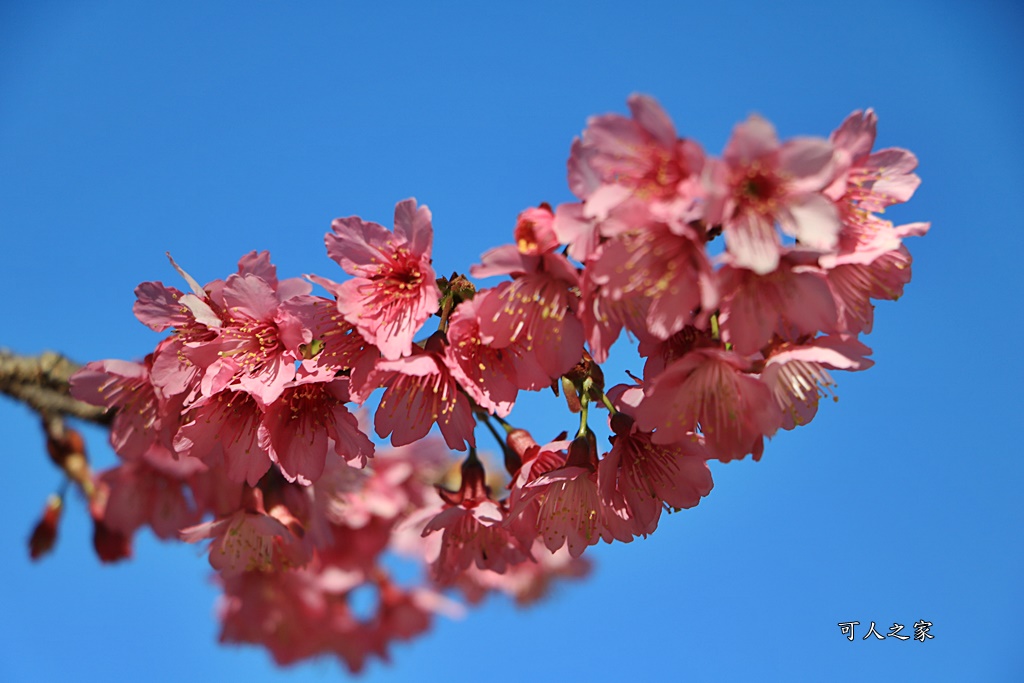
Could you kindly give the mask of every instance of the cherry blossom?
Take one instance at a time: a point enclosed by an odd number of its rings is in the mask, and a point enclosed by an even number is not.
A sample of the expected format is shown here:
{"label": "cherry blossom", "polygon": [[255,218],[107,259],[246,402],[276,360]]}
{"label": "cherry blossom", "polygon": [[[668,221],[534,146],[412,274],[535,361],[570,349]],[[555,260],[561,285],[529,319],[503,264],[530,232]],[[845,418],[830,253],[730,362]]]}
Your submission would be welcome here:
{"label": "cherry blossom", "polygon": [[[504,280],[482,288],[463,273],[434,277],[432,212],[412,198],[396,203],[393,230],[355,216],[335,219],[325,239],[327,254],[349,277],[339,283],[316,274],[280,279],[267,251],[242,255],[234,273],[201,285],[172,260],[184,289],[150,280],[136,287],[135,316],[162,337],[142,362],[110,360],[90,362],[71,379],[71,396],[104,409],[118,464],[94,474],[82,442],[48,434],[52,459],[83,495],[93,524],[93,546],[103,563],[128,559],[135,533],[148,526],[158,538],[208,543],[208,560],[224,593],[220,608],[222,642],[259,644],[281,665],[327,654],[357,673],[373,658],[388,659],[391,644],[424,634],[436,616],[462,612],[447,594],[458,593],[471,604],[501,593],[524,605],[541,598],[555,581],[586,575],[588,549],[600,541],[627,544],[669,522],[663,512],[692,508],[713,490],[713,462],[763,456],[766,439],[810,423],[842,372],[868,369],[871,351],[861,338],[874,326],[873,301],[899,298],[910,280],[912,259],[905,238],[927,234],[929,223],[893,224],[880,216],[887,207],[909,200],[920,182],[913,153],[896,148],[873,151],[878,117],[870,110],[854,112],[828,137],[779,140],[773,124],[755,115],[737,125],[720,159],[679,133],[666,112],[648,95],[632,95],[628,114],[594,116],[569,151],[567,184],[577,200],[553,208],[545,202],[519,212],[507,243],[486,251],[469,275]],[[526,392],[554,389],[559,425],[539,443],[517,413]],[[53,546],[64,494],[48,503],[28,549],[35,560]],[[636,353],[626,370],[634,382],[605,389],[603,364],[621,351]],[[390,573],[396,558],[419,568],[400,581]],[[392,447],[373,444],[370,427]],[[496,437],[491,450],[477,433]],[[611,446],[598,449],[601,429]]]}
{"label": "cherry blossom", "polygon": [[794,237],[804,246],[831,250],[837,242],[840,225],[836,208],[822,192],[834,176],[833,147],[828,140],[817,138],[798,138],[780,144],[773,126],[763,118],[753,116],[736,126],[721,159],[711,163],[705,177],[708,185],[708,202],[706,217],[708,224],[723,224],[728,249],[737,264],[763,275],[775,269],[779,261],[781,241],[775,227],[777,222],[785,233]]}
{"label": "cherry blossom", "polygon": [[377,347],[389,361],[411,354],[413,338],[420,327],[437,309],[439,294],[430,260],[433,236],[430,210],[425,206],[417,207],[415,199],[408,199],[396,204],[394,233],[378,224],[365,222],[357,217],[337,218],[325,240],[328,253],[353,278],[341,284],[335,291],[338,309],[347,321],[356,327],[366,340]]}

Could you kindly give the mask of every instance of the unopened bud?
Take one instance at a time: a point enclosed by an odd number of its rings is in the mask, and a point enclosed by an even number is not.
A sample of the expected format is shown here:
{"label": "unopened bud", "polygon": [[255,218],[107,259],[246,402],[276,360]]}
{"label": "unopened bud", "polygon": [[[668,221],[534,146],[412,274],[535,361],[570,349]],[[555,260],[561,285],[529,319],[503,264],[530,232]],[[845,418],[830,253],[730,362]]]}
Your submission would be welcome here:
{"label": "unopened bud", "polygon": [[506,448],[503,449],[505,470],[514,477],[521,467],[527,451],[532,447],[537,447],[537,443],[527,430],[519,428],[514,428],[509,430],[506,436]]}
{"label": "unopened bud", "polygon": [[42,517],[35,527],[29,540],[30,558],[34,561],[49,553],[55,545],[57,538],[58,527],[63,507],[61,497],[52,494],[48,499]]}
{"label": "unopened bud", "polygon": [[101,561],[105,563],[113,563],[132,557],[131,537],[112,529],[102,519],[94,519],[94,526],[93,543],[95,552]]}
{"label": "unopened bud", "polygon": [[534,438],[527,430],[519,428],[514,428],[506,435],[506,443],[511,451],[521,459],[524,457],[529,448],[538,445]]}

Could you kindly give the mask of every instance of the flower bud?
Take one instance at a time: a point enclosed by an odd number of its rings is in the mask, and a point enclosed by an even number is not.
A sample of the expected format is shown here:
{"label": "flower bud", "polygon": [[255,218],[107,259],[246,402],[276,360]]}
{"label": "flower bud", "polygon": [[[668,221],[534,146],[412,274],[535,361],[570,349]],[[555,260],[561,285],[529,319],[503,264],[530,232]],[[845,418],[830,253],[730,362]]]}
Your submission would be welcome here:
{"label": "flower bud", "polygon": [[33,561],[37,560],[51,551],[56,542],[58,527],[62,512],[62,499],[56,495],[51,495],[48,499],[42,517],[34,529],[29,541],[30,556]]}
{"label": "flower bud", "polygon": [[506,443],[508,447],[505,451],[505,466],[510,475],[514,475],[520,468],[525,455],[529,448],[537,446],[537,443],[527,430],[516,428],[508,432],[506,439]]}
{"label": "flower bud", "polygon": [[102,519],[94,519],[93,547],[100,560],[105,563],[114,563],[131,557],[132,551],[130,537],[109,527]]}

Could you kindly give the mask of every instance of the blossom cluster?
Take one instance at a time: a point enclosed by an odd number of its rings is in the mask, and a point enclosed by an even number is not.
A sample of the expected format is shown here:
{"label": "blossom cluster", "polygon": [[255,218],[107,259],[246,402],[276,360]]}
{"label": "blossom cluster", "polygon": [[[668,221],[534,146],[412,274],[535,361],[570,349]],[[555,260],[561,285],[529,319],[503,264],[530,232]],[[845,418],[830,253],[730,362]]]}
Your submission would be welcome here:
{"label": "blossom cluster", "polygon": [[[898,299],[912,271],[903,238],[925,234],[928,224],[894,225],[880,216],[888,206],[909,200],[919,182],[914,155],[898,148],[873,151],[877,119],[871,110],[852,113],[829,137],[780,140],[771,124],[756,115],[737,125],[720,158],[707,155],[698,143],[682,137],[654,99],[636,94],[628,100],[630,115],[593,116],[570,150],[567,179],[575,201],[524,209],[515,222],[511,243],[491,249],[468,271],[471,278],[503,278],[483,289],[462,273],[439,279],[432,266],[432,215],[412,198],[396,204],[393,229],[355,217],[336,219],[325,239],[328,256],[349,276],[339,283],[320,276],[279,280],[267,252],[245,254],[235,274],[202,286],[171,260],[187,288],[147,281],[136,289],[135,315],[152,330],[169,333],[141,363],[111,360],[90,363],[72,379],[74,397],[115,411],[110,440],[122,463],[97,475],[89,497],[100,557],[110,562],[130,555],[132,534],[145,525],[161,538],[209,543],[209,561],[224,588],[222,641],[263,644],[280,664],[332,653],[357,672],[371,656],[387,657],[387,643],[421,634],[434,614],[457,611],[453,590],[472,603],[497,590],[526,603],[540,597],[553,579],[586,573],[585,550],[599,542],[628,542],[655,532],[664,512],[693,507],[713,489],[709,462],[762,457],[765,438],[810,422],[835,383],[832,372],[869,368],[871,350],[859,338],[872,330],[874,301]],[[540,441],[510,418],[520,391],[562,391],[574,418],[564,433]],[[643,363],[629,381],[606,388],[602,366],[625,329]],[[416,559],[425,567],[422,586],[402,586],[385,568],[388,553]],[[477,425],[495,435],[504,472],[477,457]],[[357,589],[375,589],[376,613],[358,617],[351,604]],[[592,429],[596,411],[605,411],[611,447],[601,448]]]}

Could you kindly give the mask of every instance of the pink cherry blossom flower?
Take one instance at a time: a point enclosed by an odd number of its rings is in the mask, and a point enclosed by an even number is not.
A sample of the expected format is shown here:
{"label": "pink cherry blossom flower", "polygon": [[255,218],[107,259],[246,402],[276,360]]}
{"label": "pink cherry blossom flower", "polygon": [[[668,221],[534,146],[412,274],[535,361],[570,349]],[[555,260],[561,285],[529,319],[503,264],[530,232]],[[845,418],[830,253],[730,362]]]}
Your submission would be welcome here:
{"label": "pink cherry blossom flower", "polygon": [[699,348],[672,363],[644,387],[645,398],[636,411],[637,426],[644,431],[653,432],[652,442],[656,444],[675,444],[689,439],[699,429],[711,454],[722,461],[736,460],[752,452],[756,461],[763,452],[763,438],[776,432],[782,421],[780,411],[767,386],[749,372],[746,362],[735,354],[720,350]]}
{"label": "pink cherry blossom flower", "polygon": [[450,318],[447,336],[449,344],[444,347],[443,360],[455,379],[480,407],[501,417],[508,415],[514,405],[519,389],[536,390],[550,385],[550,379],[520,340],[501,348],[496,348],[483,342],[481,338],[479,319],[479,305],[487,297],[480,296],[460,303]]}
{"label": "pink cherry blossom flower", "polygon": [[840,329],[848,333],[870,333],[873,327],[874,306],[870,299],[895,300],[902,296],[904,288],[911,278],[912,257],[904,244],[895,249],[883,253],[867,265],[856,263],[841,264],[827,271],[828,282],[836,305]]}
{"label": "pink cherry blossom flower", "polygon": [[[374,417],[376,433],[383,438],[390,434],[392,445],[399,446],[409,444],[426,436],[432,424],[436,422],[448,446],[456,450],[466,450],[466,444],[475,445],[473,430],[475,425],[469,398],[462,392],[439,351],[417,349],[418,353],[404,359],[379,361],[370,378],[372,385],[386,387]],[[439,348],[429,342],[427,348]]]}
{"label": "pink cherry blossom flower", "polygon": [[827,192],[836,202],[842,221],[842,230],[836,252],[821,257],[836,303],[841,329],[851,333],[870,332],[873,324],[873,307],[869,299],[896,299],[901,295],[905,284],[910,281],[910,254],[902,244],[903,237],[924,235],[930,227],[928,223],[914,223],[897,227],[875,215],[891,205],[908,201],[921,181],[914,172],[918,160],[908,151],[896,148],[871,152],[876,134],[877,118],[872,110],[852,113],[831,136],[835,146],[838,172]]}
{"label": "pink cherry blossom flower", "polygon": [[[346,321],[338,311],[336,301],[316,296],[298,296],[283,302],[282,308],[301,321],[310,332],[310,341],[298,346],[303,376],[315,375],[325,381],[339,374],[346,374],[349,378],[349,394],[353,402],[361,404],[374,388],[367,383],[368,377],[380,355],[380,351],[364,339],[355,326]],[[342,286],[319,276],[309,276],[310,280],[325,287],[328,291],[335,292]]]}
{"label": "pink cherry blossom flower", "polygon": [[485,482],[485,471],[473,450],[461,467],[462,479],[459,490],[453,493],[439,488],[439,493],[446,504],[443,510],[427,522],[422,532],[424,536],[443,531],[439,556],[432,566],[432,578],[441,585],[449,584],[471,565],[501,573],[511,565],[522,561],[528,557],[504,524],[506,516],[500,505],[490,497],[490,491]]}
{"label": "pink cherry blossom flower", "polygon": [[186,493],[184,479],[168,476],[143,460],[128,462],[104,472],[100,476],[105,498],[103,518],[108,527],[129,537],[140,527],[148,524],[160,539],[177,538],[179,530],[199,522],[200,514]]}
{"label": "pink cherry blossom flower", "polygon": [[137,299],[133,309],[138,319],[153,330],[162,331],[171,328],[186,341],[206,341],[213,338],[217,329],[222,323],[219,312],[211,299],[208,291],[202,287],[186,272],[180,267],[168,253],[168,258],[174,268],[190,286],[191,292],[186,294],[175,288],[166,286],[159,282],[146,282],[139,285],[135,291]]}
{"label": "pink cherry blossom flower", "polygon": [[311,559],[311,547],[295,532],[302,529],[293,524],[291,528],[278,517],[283,517],[289,522],[289,517],[273,508],[270,515],[263,510],[262,495],[259,489],[250,489],[250,503],[245,507],[226,517],[181,530],[180,535],[185,542],[192,543],[211,538],[209,549],[209,561],[212,567],[226,577],[250,571],[280,571],[287,568],[304,566]]}
{"label": "pink cherry blossom flower", "polygon": [[835,330],[837,322],[837,312],[824,272],[815,265],[801,264],[797,253],[784,253],[775,271],[762,275],[747,269],[734,267],[727,262],[718,272],[722,297],[719,321],[724,341],[733,345],[736,352],[746,355],[755,353],[770,341],[776,332],[787,339]]}
{"label": "pink cherry blossom flower", "polygon": [[413,337],[424,322],[436,312],[440,296],[431,262],[432,236],[431,215],[426,206],[417,208],[415,199],[407,199],[396,204],[394,233],[375,223],[365,222],[358,217],[340,218],[333,221],[332,230],[325,239],[329,256],[354,278],[341,284],[336,291],[338,309],[347,321],[356,327],[366,340],[377,347],[389,361],[411,354]]}
{"label": "pink cherry blossom flower", "polygon": [[603,527],[600,522],[602,506],[599,493],[596,473],[582,467],[563,467],[543,475],[528,485],[521,504],[525,504],[537,498],[539,505],[537,516],[537,532],[550,552],[554,552],[566,544],[572,557],[579,557],[586,548],[597,543],[601,538]]}
{"label": "pink cherry blossom flower", "polygon": [[877,132],[877,117],[872,109],[852,112],[830,136],[836,151],[837,172],[835,181],[828,187],[828,194],[837,200],[852,203],[864,212],[880,212],[891,205],[908,201],[920,184],[920,178],[913,172],[917,166],[917,158],[906,149],[892,148],[872,152]]}
{"label": "pink cherry blossom flower", "polygon": [[[647,320],[652,300],[643,296],[632,296],[615,298],[612,294],[613,289],[595,281],[595,268],[589,266],[583,270],[581,277],[581,299],[578,311],[578,316],[583,326],[589,351],[595,362],[600,363],[606,362],[611,348],[621,333],[623,328],[641,341],[658,342],[657,338],[651,336],[647,329]],[[595,252],[593,263],[600,261],[603,246]]]}
{"label": "pink cherry blossom flower", "polygon": [[505,245],[486,252],[481,259],[482,263],[471,268],[473,277],[489,277],[497,275],[512,275],[514,280],[476,294],[480,339],[493,348],[504,348],[519,342],[526,351],[533,353],[538,364],[550,378],[556,378],[571,368],[581,358],[584,338],[581,324],[574,314],[579,297],[572,291],[579,287],[579,277],[574,267],[562,256],[553,251],[539,252],[531,246],[524,246],[526,253],[514,245]]}
{"label": "pink cherry blossom flower", "polygon": [[727,247],[736,264],[762,274],[772,272],[778,264],[781,242],[774,225],[778,223],[784,232],[796,238],[803,246],[827,250],[835,247],[840,225],[835,205],[821,192],[834,177],[833,146],[828,140],[813,138],[796,138],[780,145],[774,127],[762,118],[753,115],[748,121],[737,125],[720,161],[711,162],[705,176],[709,195],[706,218],[709,225],[723,224]]}
{"label": "pink cherry blossom flower", "polygon": [[163,400],[158,396],[151,380],[150,371],[153,359],[151,354],[143,364],[117,360],[95,361],[87,364],[70,379],[70,392],[74,398],[95,405],[117,410],[110,433],[111,445],[119,456],[127,460],[139,459],[153,449],[173,453],[172,441],[181,407],[180,402]]}
{"label": "pink cherry blossom flower", "polygon": [[837,336],[824,336],[798,344],[782,344],[769,353],[760,377],[762,382],[769,387],[783,417],[782,428],[789,430],[810,422],[816,414],[820,397],[829,394],[836,383],[827,370],[862,370],[872,366],[873,361],[865,357],[871,353],[871,349],[856,339]]}
{"label": "pink cherry blossom flower", "polygon": [[388,458],[380,458],[378,452],[368,468],[356,469],[339,459],[328,459],[324,473],[313,486],[314,505],[324,524],[331,524],[356,529],[364,527],[375,517],[386,520],[394,520],[411,506],[411,500],[404,484],[414,472],[410,464]]}
{"label": "pink cherry blossom flower", "polygon": [[219,359],[205,369],[202,387],[205,395],[215,394],[234,382],[266,404],[272,403],[295,376],[295,362],[300,359],[298,348],[302,344],[311,340],[311,336],[300,320],[281,307],[282,303],[291,297],[308,294],[312,285],[299,279],[284,280],[279,291],[276,278],[269,283],[255,273],[232,274],[219,292],[226,318],[214,343]]}
{"label": "pink cherry blossom flower", "polygon": [[217,393],[232,383],[238,383],[265,402],[271,402],[293,376],[297,349],[310,336],[300,320],[280,307],[283,302],[309,292],[310,284],[298,278],[279,281],[268,252],[251,252],[240,259],[237,272],[226,281],[216,280],[202,287],[172,260],[172,264],[189,284],[193,292],[186,294],[158,283],[144,283],[137,288],[136,316],[158,332],[173,326],[175,335],[172,340],[162,343],[153,366],[154,384],[166,397],[188,392],[184,402],[191,403],[200,393],[209,396]]}
{"label": "pink cherry blossom flower", "polygon": [[[706,461],[708,455],[699,438],[695,435],[673,444],[654,444],[651,439],[652,434],[639,429],[630,415],[623,411],[632,412],[636,409],[623,402],[614,400],[619,411],[611,416],[611,426],[616,435],[612,437],[612,450],[600,461],[598,471],[599,487],[606,506],[612,501],[616,492],[622,497],[628,508],[628,518],[634,536],[651,534],[656,529],[662,508],[665,504],[674,509],[684,509],[696,506],[702,497],[710,493],[713,483]],[[631,391],[638,399],[642,394],[642,389],[618,387],[609,391],[610,396]]]}
{"label": "pink cherry blossom flower", "polygon": [[590,118],[581,139],[574,140],[568,166],[569,187],[584,203],[561,205],[558,209],[554,228],[560,241],[569,244],[569,254],[581,262],[589,260],[599,243],[597,232],[620,231],[614,225],[619,219],[606,220],[629,202],[640,203],[664,222],[680,226],[701,217],[704,191],[701,181],[705,153],[695,142],[679,138],[672,122],[656,101],[648,96],[635,94],[627,99],[633,118],[612,114]]}
{"label": "pink cherry blossom flower", "polygon": [[[594,442],[584,435],[573,440],[564,466],[543,473],[521,486],[521,495],[514,499],[509,515],[512,520],[528,509],[535,500],[539,504],[536,510],[536,532],[550,552],[554,552],[566,544],[572,557],[579,557],[586,548],[597,543],[608,531],[605,522],[606,512],[599,495],[597,473],[597,460]],[[517,485],[523,480],[521,472]]]}
{"label": "pink cherry blossom flower", "polygon": [[277,664],[285,665],[332,651],[338,638],[347,638],[353,647],[362,646],[365,653],[346,662],[353,671],[360,670],[373,647],[369,636],[354,617],[347,605],[347,594],[363,581],[362,575],[307,567],[284,572],[248,572],[219,578],[225,591],[218,610],[222,626],[219,641],[226,643],[251,643],[265,646]]}
{"label": "pink cherry blossom flower", "polygon": [[223,462],[228,479],[238,482],[246,482],[251,486],[256,486],[262,476],[270,469],[272,462],[268,451],[260,442],[259,431],[263,416],[263,409],[255,397],[244,391],[234,391],[227,389],[211,396],[201,398],[188,409],[185,420],[175,436],[174,445],[178,453],[198,458],[212,467]]}
{"label": "pink cherry blossom flower", "polygon": [[[717,295],[712,268],[702,244],[688,227],[679,235],[663,224],[653,222],[636,231],[622,234],[606,242],[587,266],[584,279],[594,283],[585,287],[588,295],[595,291],[600,297],[600,304],[591,299],[584,303],[597,310],[612,314],[610,320],[620,320],[641,339],[651,338],[666,339],[692,322],[703,320],[716,307]],[[592,330],[588,335],[591,340],[602,342],[593,350],[598,352],[594,359],[607,357],[606,339],[614,327],[596,335]],[[637,327],[634,312],[645,312],[642,327]],[[605,322],[595,316],[595,322]]]}
{"label": "pink cherry blossom flower", "polygon": [[272,460],[277,463],[287,480],[308,486],[317,480],[324,470],[327,457],[332,453],[352,466],[363,467],[373,454],[373,444],[360,430],[356,419],[344,405],[349,399],[347,390],[348,380],[342,377],[326,382],[312,376],[299,378],[287,385],[278,400],[266,407],[259,436],[261,446],[267,449]]}
{"label": "pink cherry blossom flower", "polygon": [[[214,466],[207,466],[203,469],[197,470],[188,477],[188,484],[197,506],[203,513],[218,517],[229,515],[241,508],[244,490],[248,488],[244,483],[234,481],[228,477],[225,466],[221,463]],[[186,458],[182,457],[178,460],[202,462],[194,458]]]}

